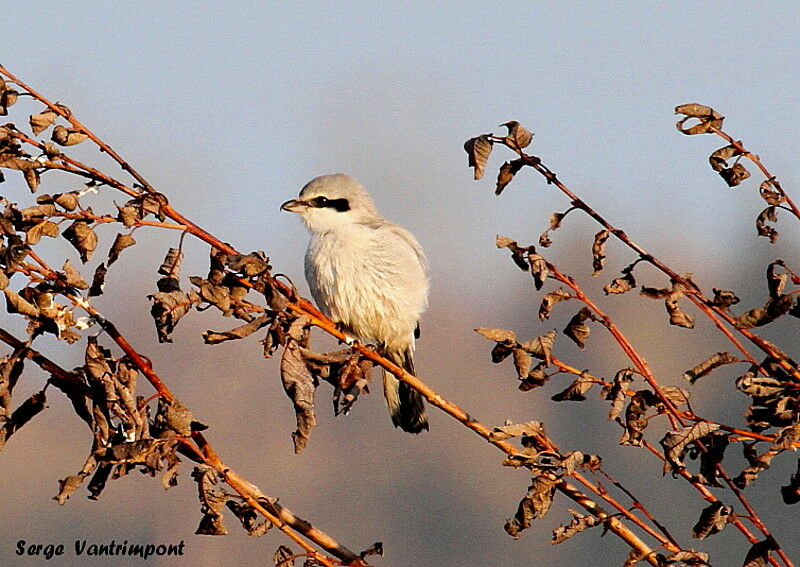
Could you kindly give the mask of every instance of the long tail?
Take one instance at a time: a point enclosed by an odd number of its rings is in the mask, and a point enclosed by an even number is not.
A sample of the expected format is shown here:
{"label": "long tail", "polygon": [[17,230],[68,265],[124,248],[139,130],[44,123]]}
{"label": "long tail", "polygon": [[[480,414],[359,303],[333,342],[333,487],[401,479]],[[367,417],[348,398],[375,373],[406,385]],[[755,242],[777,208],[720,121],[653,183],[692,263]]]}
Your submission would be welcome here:
{"label": "long tail", "polygon": [[[384,370],[383,373],[384,393],[393,424],[405,431],[411,433],[419,433],[423,430],[429,430],[423,398],[418,392],[399,380],[392,374]],[[410,348],[403,351],[387,351],[382,354],[403,368],[408,372],[414,375],[413,354]]]}

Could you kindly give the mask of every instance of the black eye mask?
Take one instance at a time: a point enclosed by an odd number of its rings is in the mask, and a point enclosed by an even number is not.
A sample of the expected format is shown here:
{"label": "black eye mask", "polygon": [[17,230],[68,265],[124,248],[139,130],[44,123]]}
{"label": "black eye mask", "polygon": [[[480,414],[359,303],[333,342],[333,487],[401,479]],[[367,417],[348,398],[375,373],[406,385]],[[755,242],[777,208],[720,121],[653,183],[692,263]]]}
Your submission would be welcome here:
{"label": "black eye mask", "polygon": [[322,195],[309,201],[310,206],[318,208],[331,208],[339,212],[345,212],[350,210],[350,206],[348,200],[344,198],[332,199],[328,199]]}

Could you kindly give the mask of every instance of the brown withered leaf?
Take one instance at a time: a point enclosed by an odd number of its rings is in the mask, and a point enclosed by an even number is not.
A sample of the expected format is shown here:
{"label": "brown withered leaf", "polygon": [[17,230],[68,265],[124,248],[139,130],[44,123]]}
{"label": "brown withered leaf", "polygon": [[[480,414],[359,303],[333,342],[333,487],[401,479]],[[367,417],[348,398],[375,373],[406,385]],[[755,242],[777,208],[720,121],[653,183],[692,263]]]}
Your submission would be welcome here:
{"label": "brown withered leaf", "polygon": [[[675,108],[675,114],[684,114],[683,118],[677,122],[676,126],[678,130],[687,135],[692,135],[704,133],[711,133],[722,128],[724,117],[709,107],[695,103],[682,104]],[[691,119],[698,119],[699,123],[695,124],[688,128],[684,128],[684,124]]]}
{"label": "brown withered leaf", "polygon": [[605,250],[607,241],[610,235],[609,231],[604,229],[596,233],[592,247],[593,265],[593,271],[592,275],[595,276],[599,274],[602,270],[606,256]]}
{"label": "brown withered leaf", "polygon": [[622,412],[628,387],[632,382],[634,378],[634,370],[631,368],[626,368],[617,372],[614,377],[610,386],[603,388],[603,394],[606,400],[612,401],[612,405],[608,415],[608,420],[615,420]]}
{"label": "brown withered leaf", "polygon": [[554,401],[582,401],[586,400],[586,394],[588,391],[595,383],[585,372],[580,375],[564,390],[550,397]]}
{"label": "brown withered leaf", "polygon": [[89,297],[99,296],[103,294],[105,283],[105,278],[108,270],[102,262],[97,267],[93,275],[93,280],[88,292]]}
{"label": "brown withered leaf", "polygon": [[534,246],[524,247],[519,246],[516,241],[509,238],[497,235],[496,240],[496,248],[507,248],[511,251],[514,262],[524,271],[528,271],[530,267],[528,259],[529,254],[535,254],[536,252]]}
{"label": "brown withered leaf", "polygon": [[559,228],[563,219],[571,209],[563,213],[555,212],[551,213],[549,220],[549,227],[539,236],[539,244],[543,247],[548,247],[553,243],[549,237],[549,233]]}
{"label": "brown withered leaf", "polygon": [[676,326],[687,328],[694,328],[694,318],[681,310],[678,304],[678,299],[681,297],[682,293],[678,292],[672,292],[665,300],[665,306],[670,318],[670,324]]}
{"label": "brown withered leaf", "polygon": [[740,329],[747,329],[762,326],[773,322],[788,313],[794,302],[793,296],[787,294],[782,296],[769,298],[764,307],[755,308],[748,311],[736,318],[736,327]]}
{"label": "brown withered leaf", "polygon": [[659,565],[685,565],[689,567],[711,567],[708,554],[704,552],[699,552],[692,549],[686,549],[666,556],[660,553],[655,555]]}
{"label": "brown withered leaf", "polygon": [[76,220],[67,229],[63,231],[62,236],[80,252],[81,261],[86,264],[91,258],[98,242],[98,238],[96,234],[86,221]]}
{"label": "brown withered leaf", "polygon": [[36,169],[26,169],[23,173],[24,178],[29,189],[33,193],[36,191],[41,182],[41,177],[39,171]]}
{"label": "brown withered leaf", "polygon": [[206,466],[196,466],[191,476],[198,483],[198,493],[201,504],[201,512],[203,516],[195,533],[199,535],[226,535],[228,532],[223,523],[223,515],[222,511],[228,498],[224,490],[215,487],[220,479],[214,470]]}
{"label": "brown withered leaf", "polygon": [[559,302],[571,299],[571,295],[562,288],[556,290],[545,295],[542,300],[539,311],[539,317],[541,321],[548,319],[551,313],[552,307]]}
{"label": "brown withered leaf", "polygon": [[6,301],[6,308],[9,313],[18,313],[30,317],[36,317],[40,314],[39,309],[14,291],[8,288],[2,290],[5,295]]}
{"label": "brown withered leaf", "polygon": [[757,542],[751,546],[746,556],[742,567],[766,567],[769,560],[769,554],[774,548],[774,546],[769,539],[765,539],[765,540]]}
{"label": "brown withered leaf", "polygon": [[514,538],[518,538],[520,532],[530,527],[532,519],[544,517],[550,508],[558,477],[549,473],[544,473],[534,477],[526,495],[520,502],[515,516],[508,519],[504,527],[506,532]]}
{"label": "brown withered leaf", "polygon": [[727,161],[733,157],[741,154],[733,145],[729,145],[715,151],[710,155],[709,160],[711,166],[716,172],[720,172],[727,168]]}
{"label": "brown withered leaf", "polygon": [[543,433],[542,423],[538,421],[530,421],[522,423],[507,423],[502,426],[494,427],[489,435],[491,440],[500,441],[522,436],[538,435]]}
{"label": "brown withered leaf", "polygon": [[260,516],[254,507],[246,503],[239,503],[233,500],[226,501],[226,507],[231,510],[251,537],[259,537],[271,529],[272,525],[268,520],[258,521]]}
{"label": "brown withered leaf", "polygon": [[531,354],[535,357],[545,361],[548,366],[550,365],[551,353],[554,343],[557,331],[553,330],[549,332],[538,336],[526,342],[520,344],[519,346]]}
{"label": "brown withered leaf", "polygon": [[520,379],[524,379],[529,373],[533,358],[529,353],[522,348],[518,347],[512,349],[514,364]]}
{"label": "brown withered leaf", "polygon": [[84,290],[89,288],[89,284],[84,279],[80,273],[72,265],[69,259],[67,259],[61,268],[63,275],[63,282],[68,286],[79,289]]}
{"label": "brown withered leaf", "polygon": [[487,328],[476,328],[474,330],[486,338],[493,341],[504,343],[510,345],[515,344],[517,341],[515,333],[511,331],[503,329]]}
{"label": "brown withered leaf", "polygon": [[712,289],[714,296],[711,302],[712,305],[720,308],[727,309],[731,306],[739,303],[740,299],[731,291],[714,288]]}
{"label": "brown withered leaf", "polygon": [[225,341],[245,338],[260,329],[272,323],[273,317],[269,314],[264,314],[243,325],[237,327],[224,332],[207,331],[202,334],[205,344],[217,344]]}
{"label": "brown withered leaf", "polygon": [[577,314],[573,316],[566,327],[563,332],[566,335],[577,344],[579,348],[583,349],[586,341],[590,333],[590,328],[583,323],[587,320],[595,320],[594,316],[589,308],[584,305]]}
{"label": "brown withered leaf", "polygon": [[[374,544],[365,550],[359,553],[359,558],[363,559],[368,556],[372,555],[376,555],[382,557],[384,556],[383,546],[382,542],[375,542]],[[310,567],[315,567],[313,566],[307,566]]]}
{"label": "brown withered leaf", "polygon": [[46,395],[44,390],[33,394],[20,405],[13,412],[5,421],[0,429],[0,448],[5,444],[12,435],[27,423],[34,417],[46,408]]}
{"label": "brown withered leaf", "polygon": [[193,290],[187,293],[179,289],[169,292],[157,292],[147,296],[153,303],[151,307],[151,315],[154,320],[159,340],[162,343],[172,343],[170,336],[179,321],[191,308],[194,305],[200,301],[200,296]]}
{"label": "brown withered leaf", "polygon": [[553,531],[553,536],[551,540],[551,544],[560,544],[576,534],[603,523],[603,520],[593,515],[582,514],[570,509],[569,511],[573,517],[569,524],[560,526]]}
{"label": "brown withered leaf", "polygon": [[280,367],[282,383],[287,396],[292,400],[296,415],[297,429],[292,435],[296,453],[300,452],[307,444],[311,432],[317,423],[314,412],[314,395],[317,384],[304,359],[300,349],[307,336],[307,332],[304,328],[308,321],[306,317],[299,317],[292,322],[288,334],[288,339],[281,358]]}
{"label": "brown withered leaf", "polygon": [[623,272],[623,276],[616,278],[609,284],[603,287],[603,291],[607,294],[621,294],[636,288],[636,280],[631,270],[627,272]]}
{"label": "brown withered leaf", "polygon": [[37,197],[36,202],[39,204],[56,204],[68,211],[74,211],[79,205],[79,196],[77,191],[71,191],[73,192],[59,193],[51,195],[47,194],[43,194]]}
{"label": "brown withered leaf", "polygon": [[41,113],[30,115],[29,122],[33,133],[36,137],[51,126],[57,118],[57,114],[51,110],[47,109]]}
{"label": "brown withered leaf", "polygon": [[281,544],[273,555],[273,560],[275,567],[295,567],[295,560],[294,562],[295,554],[290,548]]}
{"label": "brown withered leaf", "polygon": [[673,293],[672,290],[664,288],[655,288],[647,286],[642,286],[640,290],[640,295],[653,299],[660,299],[668,297],[669,295]]}
{"label": "brown withered leaf", "polygon": [[721,431],[717,431],[705,437],[703,443],[706,450],[700,453],[700,465],[699,472],[696,478],[700,482],[708,486],[723,487],[719,479],[719,470],[718,465],[723,461],[725,452],[728,446],[730,441],[728,433]]}
{"label": "brown withered leaf", "polygon": [[786,198],[777,189],[775,185],[775,178],[774,176],[762,182],[759,188],[759,192],[761,196],[769,205],[774,206],[780,205]]}
{"label": "brown withered leaf", "polygon": [[138,208],[132,205],[126,205],[118,208],[118,213],[117,218],[126,228],[130,228],[136,225],[143,218]]}
{"label": "brown withered leaf", "polygon": [[534,253],[528,254],[528,260],[535,285],[536,290],[539,291],[549,275],[549,270],[546,262],[543,257]]}
{"label": "brown withered leaf", "polygon": [[642,446],[643,432],[648,425],[648,420],[645,416],[646,409],[657,404],[658,400],[651,390],[639,390],[632,396],[628,405],[625,411],[624,424],[625,430],[619,442],[623,445]]}
{"label": "brown withered leaf", "polygon": [[474,179],[478,180],[483,177],[486,163],[493,148],[493,143],[490,137],[493,134],[485,134],[470,139],[465,142],[464,147],[469,156],[468,160],[469,166],[474,168]]}
{"label": "brown withered leaf", "polygon": [[545,373],[546,365],[545,361],[541,361],[529,371],[528,375],[521,379],[519,386],[520,391],[527,391],[543,385],[549,380],[550,376]]}
{"label": "brown withered leaf", "polygon": [[509,147],[516,150],[525,148],[530,144],[533,136],[534,135],[522,126],[516,121],[509,121],[500,125],[508,128],[508,133],[504,140]]}
{"label": "brown withered leaf", "polygon": [[51,136],[51,140],[57,144],[63,146],[70,146],[78,144],[88,138],[87,134],[77,129],[71,128],[69,129],[61,125],[57,125],[53,130]]}
{"label": "brown withered leaf", "polygon": [[76,491],[87,477],[84,475],[70,475],[65,478],[58,481],[59,485],[59,493],[52,498],[55,500],[61,505],[65,504],[67,499]]}
{"label": "brown withered leaf", "polygon": [[683,378],[693,384],[699,379],[705,376],[717,368],[724,365],[734,363],[740,362],[740,360],[727,352],[718,352],[698,364],[690,370],[688,370],[683,374]]}
{"label": "brown withered leaf", "polygon": [[758,216],[756,220],[757,235],[760,236],[767,237],[773,243],[777,241],[779,234],[775,228],[766,224],[768,222],[777,223],[777,208],[774,206],[769,206],[762,211]]}
{"label": "brown withered leaf", "polygon": [[750,173],[741,162],[736,162],[731,168],[725,169],[719,172],[720,175],[730,188],[731,187],[738,186],[743,181],[750,177]]}
{"label": "brown withered leaf", "polygon": [[135,245],[136,241],[131,234],[119,233],[116,236],[108,255],[107,263],[109,267],[117,260],[121,251],[128,247]]}
{"label": "brown withered leaf", "polygon": [[733,508],[724,505],[721,501],[717,500],[702,510],[699,520],[692,529],[692,537],[699,539],[704,539],[709,536],[720,532],[734,519]]}
{"label": "brown withered leaf", "polygon": [[690,444],[708,435],[719,428],[718,424],[706,422],[698,422],[680,430],[667,432],[665,436],[661,439],[660,443],[664,449],[664,454],[667,461],[665,464],[665,470],[679,469],[685,467],[683,460]]}
{"label": "brown withered leaf", "polygon": [[789,272],[777,272],[776,267],[780,266],[785,268],[785,265],[783,261],[779,259],[770,263],[768,266],[767,275],[768,288],[770,297],[777,297],[782,295],[790,278]]}
{"label": "brown withered leaf", "polygon": [[726,162],[733,157],[742,155],[734,146],[730,145],[714,151],[709,158],[710,165],[725,181],[730,188],[742,184],[740,183],[751,176],[747,170],[738,160],[729,168]]}
{"label": "brown withered leaf", "polygon": [[524,165],[524,159],[520,158],[505,163],[500,167],[496,184],[495,194],[499,196],[502,192]]}
{"label": "brown withered leaf", "polygon": [[59,236],[59,229],[57,224],[48,220],[44,220],[33,225],[26,229],[26,243],[31,246],[37,244],[43,235],[44,236],[55,238]]}
{"label": "brown withered leaf", "polygon": [[156,272],[162,275],[178,278],[180,271],[181,263],[183,259],[183,254],[181,250],[177,248],[170,248],[167,253],[162,263]]}

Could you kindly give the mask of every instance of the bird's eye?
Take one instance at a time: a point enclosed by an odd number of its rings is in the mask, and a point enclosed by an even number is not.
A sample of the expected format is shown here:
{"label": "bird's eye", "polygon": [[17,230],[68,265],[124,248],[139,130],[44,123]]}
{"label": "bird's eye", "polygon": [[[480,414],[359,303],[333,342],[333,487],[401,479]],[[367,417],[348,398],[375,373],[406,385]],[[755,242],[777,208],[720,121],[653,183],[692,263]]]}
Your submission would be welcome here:
{"label": "bird's eye", "polygon": [[317,207],[325,207],[328,202],[327,198],[323,196],[319,196],[311,200],[311,202],[312,206]]}

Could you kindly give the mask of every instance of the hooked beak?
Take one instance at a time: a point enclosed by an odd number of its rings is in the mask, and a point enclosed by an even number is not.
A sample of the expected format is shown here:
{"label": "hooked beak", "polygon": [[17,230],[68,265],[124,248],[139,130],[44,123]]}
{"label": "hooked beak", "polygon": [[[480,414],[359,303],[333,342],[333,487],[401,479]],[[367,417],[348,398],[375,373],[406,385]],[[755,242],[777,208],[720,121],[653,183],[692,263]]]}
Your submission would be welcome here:
{"label": "hooked beak", "polygon": [[307,204],[302,201],[296,199],[292,199],[283,203],[280,208],[281,210],[298,213],[307,208]]}

